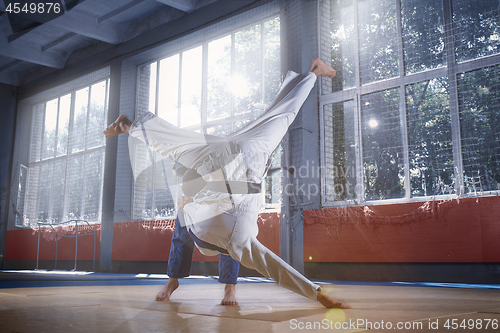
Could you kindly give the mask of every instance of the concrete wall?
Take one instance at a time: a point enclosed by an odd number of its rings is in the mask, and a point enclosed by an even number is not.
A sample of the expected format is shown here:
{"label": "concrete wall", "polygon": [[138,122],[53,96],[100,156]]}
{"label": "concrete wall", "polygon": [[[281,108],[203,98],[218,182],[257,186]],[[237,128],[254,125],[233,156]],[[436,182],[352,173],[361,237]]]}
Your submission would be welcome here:
{"label": "concrete wall", "polygon": [[[320,208],[320,195],[311,195],[308,189],[315,188],[319,189],[320,181],[319,176],[309,172],[303,173],[296,172],[292,175],[287,174],[289,183],[290,195],[285,195],[283,200],[286,206],[282,220],[282,248],[283,258],[300,271],[303,272],[303,229],[303,213],[305,209]],[[288,1],[284,11],[286,29],[285,34],[286,52],[284,52],[284,59],[289,70],[293,70],[299,73],[307,73],[310,68],[312,57],[318,57],[318,28],[317,23],[318,1]],[[318,164],[320,155],[319,133],[318,80],[289,130],[288,137],[284,144],[285,160],[297,170],[309,170],[311,165]]]}
{"label": "concrete wall", "polygon": [[9,208],[9,198],[11,194],[11,189],[15,181],[16,172],[12,171],[12,159],[14,151],[14,131],[16,123],[17,88],[10,85],[0,84],[0,137],[0,223],[0,268],[2,268],[4,263],[5,248],[7,229]]}

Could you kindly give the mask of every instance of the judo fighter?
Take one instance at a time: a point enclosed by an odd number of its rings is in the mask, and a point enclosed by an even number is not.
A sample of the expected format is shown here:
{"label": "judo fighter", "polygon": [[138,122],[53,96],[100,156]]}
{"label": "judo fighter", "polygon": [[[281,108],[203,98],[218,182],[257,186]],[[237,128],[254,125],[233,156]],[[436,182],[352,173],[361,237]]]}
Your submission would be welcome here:
{"label": "judo fighter", "polygon": [[270,156],[288,130],[319,76],[335,77],[335,70],[317,58],[313,58],[310,71],[305,76],[289,71],[277,95],[262,115],[228,136],[223,137],[188,131],[177,127],[151,113],[144,113],[132,122],[123,114],[103,132],[107,138],[124,132],[146,144],[159,154],[183,165],[194,174],[200,174],[206,185],[200,190],[192,194],[190,183],[196,183],[197,176],[183,175],[183,194],[178,201],[178,208],[184,212],[184,222],[187,230],[202,253],[208,255],[225,254],[240,262],[245,267],[256,270],[265,277],[274,279],[279,285],[318,302],[328,308],[350,308],[322,293],[320,286],[313,283],[264,246],[257,240],[258,228],[257,220],[261,203],[261,185]]}

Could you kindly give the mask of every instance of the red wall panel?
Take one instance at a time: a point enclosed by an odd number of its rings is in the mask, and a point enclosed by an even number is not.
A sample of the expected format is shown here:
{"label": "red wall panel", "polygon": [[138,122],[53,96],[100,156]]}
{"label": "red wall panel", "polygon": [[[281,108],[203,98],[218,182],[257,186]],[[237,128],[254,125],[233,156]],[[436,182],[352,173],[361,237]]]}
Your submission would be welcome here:
{"label": "red wall panel", "polygon": [[[500,262],[500,197],[483,197],[455,200],[424,202],[372,206],[366,207],[347,207],[305,211],[304,250],[304,260],[314,262]],[[112,260],[149,261],[167,261],[173,230],[168,228],[169,224],[173,226],[173,221],[147,221],[142,222],[116,223],[114,227],[113,252]],[[36,259],[38,230],[20,229],[7,231],[6,259]],[[276,213],[262,213],[259,218],[259,241],[279,255],[280,225],[280,216]],[[55,236],[49,229],[45,229],[41,237],[40,250],[40,259],[55,259]],[[91,260],[93,253],[93,236],[79,237],[78,260]],[[74,256],[74,239],[62,238],[59,242],[58,260],[72,260]],[[194,261],[215,261],[218,257],[205,257],[195,248]],[[100,225],[94,225],[97,229],[96,259],[99,259]],[[74,227],[66,227],[58,229],[63,233],[74,234]]]}
{"label": "red wall panel", "polygon": [[[17,230],[11,230],[7,231],[6,244],[6,259],[36,259],[37,255],[38,229],[19,229]],[[40,239],[40,260],[51,260],[55,259],[56,243],[56,233],[50,228],[42,228],[42,233]],[[78,260],[93,260],[94,250],[94,239],[93,235],[78,236]],[[58,237],[58,260],[74,260],[75,256],[75,238]],[[99,260],[100,246],[100,224],[94,224],[93,226],[96,230],[96,243],[95,241],[96,260]],[[57,232],[63,235],[75,235],[75,226],[56,227]],[[79,226],[79,235],[93,231],[88,227]]]}
{"label": "red wall panel", "polygon": [[304,260],[312,262],[500,262],[500,196],[476,198],[357,207],[347,207],[305,211],[304,216],[305,223],[304,238]]}
{"label": "red wall panel", "polygon": [[[112,260],[149,261],[167,261],[168,259],[175,220],[166,220],[164,221],[150,221],[119,223],[115,223],[113,237],[113,249]],[[259,227],[259,233],[258,237],[259,241],[279,255],[280,239],[280,218],[278,213],[264,213],[259,215],[258,223]],[[196,247],[193,256],[193,261],[218,261],[218,256],[203,256]]]}
{"label": "red wall panel", "polygon": [[[135,261],[167,261],[171,244],[171,240],[175,220],[163,220],[161,221],[149,221],[118,223],[114,223],[112,254],[112,260]],[[36,259],[38,230],[34,229],[20,229],[7,231],[6,254],[6,259]],[[280,217],[278,213],[262,213],[258,218],[259,231],[258,240],[279,255],[280,241]],[[54,260],[55,256],[55,235],[50,228],[43,228],[40,243],[40,259]],[[58,260],[74,260],[75,248],[75,238],[61,238],[58,242]],[[88,236],[78,237],[78,260],[93,260],[93,236]],[[218,261],[217,256],[209,257],[202,255],[196,247],[193,257],[193,261]],[[92,225],[97,229],[96,238],[96,259],[99,260],[100,246],[100,224]],[[75,227],[60,227],[56,229],[63,234],[74,235]],[[79,226],[80,233],[87,232]]]}

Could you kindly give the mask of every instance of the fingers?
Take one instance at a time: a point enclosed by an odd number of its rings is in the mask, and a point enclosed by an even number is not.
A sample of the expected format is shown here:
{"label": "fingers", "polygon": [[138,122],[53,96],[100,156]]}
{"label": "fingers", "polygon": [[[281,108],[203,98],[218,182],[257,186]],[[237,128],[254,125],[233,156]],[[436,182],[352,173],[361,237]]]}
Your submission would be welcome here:
{"label": "fingers", "polygon": [[193,199],[190,197],[184,196],[183,194],[178,200],[178,206],[181,211],[185,211],[183,209],[185,205],[191,202],[193,202]]}

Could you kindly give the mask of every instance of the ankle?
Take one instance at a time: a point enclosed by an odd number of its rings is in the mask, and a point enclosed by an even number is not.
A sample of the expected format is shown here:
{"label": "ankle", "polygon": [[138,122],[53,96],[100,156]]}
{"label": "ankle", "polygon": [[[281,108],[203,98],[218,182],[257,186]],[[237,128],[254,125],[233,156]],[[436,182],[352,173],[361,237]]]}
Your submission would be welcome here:
{"label": "ankle", "polygon": [[235,290],[235,286],[237,285],[234,284],[225,284],[225,288],[223,288],[227,291],[233,291]]}
{"label": "ankle", "polygon": [[179,284],[178,282],[178,278],[169,278],[169,281],[168,279],[167,284]]}

